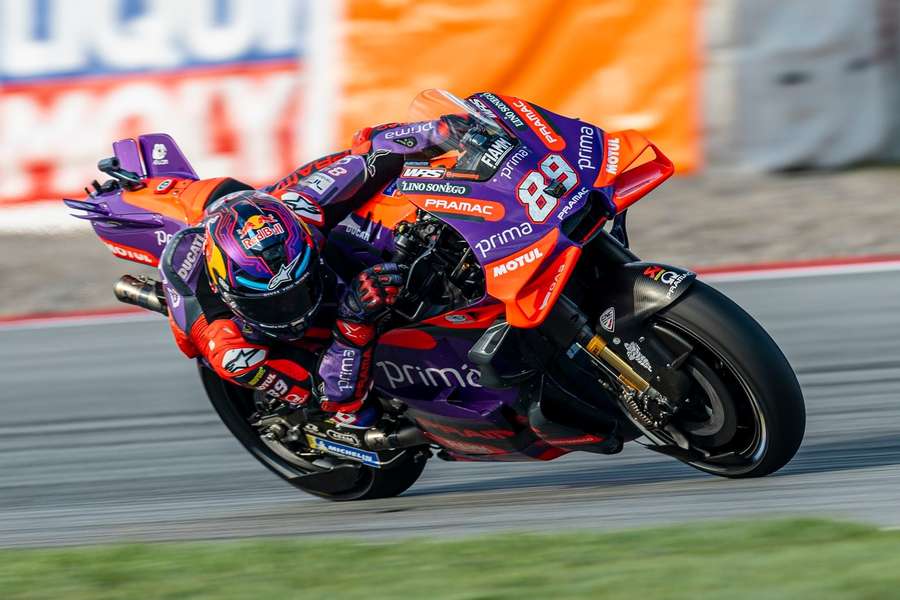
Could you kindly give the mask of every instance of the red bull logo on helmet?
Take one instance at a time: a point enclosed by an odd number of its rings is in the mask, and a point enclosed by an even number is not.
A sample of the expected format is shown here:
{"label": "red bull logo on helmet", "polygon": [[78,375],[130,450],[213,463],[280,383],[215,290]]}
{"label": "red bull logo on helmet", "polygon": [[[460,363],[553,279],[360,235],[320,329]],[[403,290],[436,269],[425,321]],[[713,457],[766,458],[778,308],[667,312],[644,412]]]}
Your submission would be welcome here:
{"label": "red bull logo on helmet", "polygon": [[283,234],[285,230],[275,217],[267,215],[253,215],[245,221],[239,232],[242,244],[245,249],[250,249],[262,241],[275,235]]}

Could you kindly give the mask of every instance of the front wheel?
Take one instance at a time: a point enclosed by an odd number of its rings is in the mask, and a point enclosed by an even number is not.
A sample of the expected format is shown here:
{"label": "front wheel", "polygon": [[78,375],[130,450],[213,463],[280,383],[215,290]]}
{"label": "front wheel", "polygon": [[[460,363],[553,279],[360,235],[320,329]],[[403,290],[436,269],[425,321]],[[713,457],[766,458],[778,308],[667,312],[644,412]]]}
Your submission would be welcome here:
{"label": "front wheel", "polygon": [[652,323],[662,336],[674,334],[693,347],[682,363],[682,369],[691,380],[685,408],[678,413],[672,423],[686,436],[692,447],[703,451],[704,459],[684,459],[687,463],[700,470],[724,477],[739,478],[764,476],[775,472],[789,462],[800,446],[805,430],[805,408],[801,389],[792,368],[775,342],[757,322],[735,303],[708,285],[696,281],[681,299],[655,316]]}

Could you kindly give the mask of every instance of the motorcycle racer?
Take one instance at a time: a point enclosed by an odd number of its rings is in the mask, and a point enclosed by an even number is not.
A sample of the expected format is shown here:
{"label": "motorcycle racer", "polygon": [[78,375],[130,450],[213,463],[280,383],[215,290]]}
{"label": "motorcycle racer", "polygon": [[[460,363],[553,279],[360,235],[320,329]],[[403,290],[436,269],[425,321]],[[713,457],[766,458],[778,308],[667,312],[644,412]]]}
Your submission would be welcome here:
{"label": "motorcycle racer", "polygon": [[[380,415],[380,406],[365,403],[371,384],[371,356],[378,333],[405,280],[403,266],[380,261],[347,281],[340,281],[334,266],[321,259],[328,235],[342,220],[349,220],[352,211],[400,174],[404,160],[422,157],[459,139],[459,118],[443,118],[436,121],[382,125],[355,133],[352,148],[303,165],[281,180],[265,188],[231,193],[207,206],[201,226],[177,233],[166,246],[160,266],[170,309],[170,323],[178,346],[189,358],[202,357],[221,378],[232,383],[266,392],[268,396],[296,405],[308,405],[311,399],[343,426],[364,428],[373,425]],[[332,263],[346,260],[342,256],[330,253]]]}
{"label": "motorcycle racer", "polygon": [[[613,454],[630,440],[714,475],[738,478],[767,475],[784,466],[801,444],[805,424],[804,398],[791,366],[772,339],[745,311],[684,268],[642,260],[628,248],[625,212],[674,173],[674,163],[638,131],[608,131],[517,98],[482,91],[463,100],[447,91],[425,90],[410,103],[408,123],[363,131],[349,150],[303,166],[280,182],[258,190],[226,176],[201,180],[169,134],[152,133],[113,142],[114,155],[97,163],[110,180],[92,182],[83,200],[64,199],[117,257],[160,267],[164,281],[124,274],[113,287],[119,300],[171,317],[178,342],[197,360],[202,387],[225,426],[257,460],[299,489],[336,501],[394,497],[413,485],[435,448],[439,459],[472,461],[551,460],[572,452]],[[374,422],[374,429],[343,429],[342,418],[356,426]],[[319,404],[348,415],[321,413]],[[390,414],[375,420],[380,405]],[[378,372],[370,392],[370,370]]]}

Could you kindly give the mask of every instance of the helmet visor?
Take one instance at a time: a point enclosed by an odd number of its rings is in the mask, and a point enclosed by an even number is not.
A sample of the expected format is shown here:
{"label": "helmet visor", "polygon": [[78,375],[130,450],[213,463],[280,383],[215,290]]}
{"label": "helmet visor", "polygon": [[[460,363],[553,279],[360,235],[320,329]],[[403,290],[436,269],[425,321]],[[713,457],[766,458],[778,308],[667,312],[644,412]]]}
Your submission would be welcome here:
{"label": "helmet visor", "polygon": [[259,295],[248,296],[222,290],[220,295],[233,311],[250,323],[263,329],[278,330],[296,329],[304,327],[317,310],[322,298],[323,288],[320,274],[317,269],[305,274],[300,280],[281,290]]}

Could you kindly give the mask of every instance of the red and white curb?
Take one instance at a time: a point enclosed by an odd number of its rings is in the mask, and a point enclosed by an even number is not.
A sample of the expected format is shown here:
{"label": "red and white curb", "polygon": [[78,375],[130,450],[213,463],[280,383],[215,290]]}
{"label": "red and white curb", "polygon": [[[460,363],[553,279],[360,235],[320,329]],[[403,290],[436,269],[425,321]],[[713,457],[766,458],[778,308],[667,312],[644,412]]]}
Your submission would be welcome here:
{"label": "red and white curb", "polygon": [[[693,269],[702,280],[712,283],[801,278],[823,276],[849,275],[894,271],[900,271],[900,255],[847,258],[837,258],[721,266],[703,267]],[[16,329],[38,329],[106,324],[120,322],[133,322],[161,320],[160,316],[137,308],[125,306],[111,309],[0,316],[0,331]]]}
{"label": "red and white curb", "polygon": [[693,269],[701,279],[711,282],[748,281],[771,279],[787,279],[822,276],[862,274],[900,270],[900,255],[859,256],[858,257],[818,259],[722,266],[702,267]]}
{"label": "red and white curb", "polygon": [[161,315],[151,313],[142,309],[124,306],[119,308],[100,310],[94,310],[24,314],[20,315],[0,316],[0,331],[19,329],[39,329],[106,324],[121,322],[137,322],[161,319]]}
{"label": "red and white curb", "polygon": [[72,217],[73,210],[65,206],[61,200],[0,205],[0,235],[21,235],[25,234],[40,235],[55,235],[79,232],[90,232],[90,225],[87,221]]}

